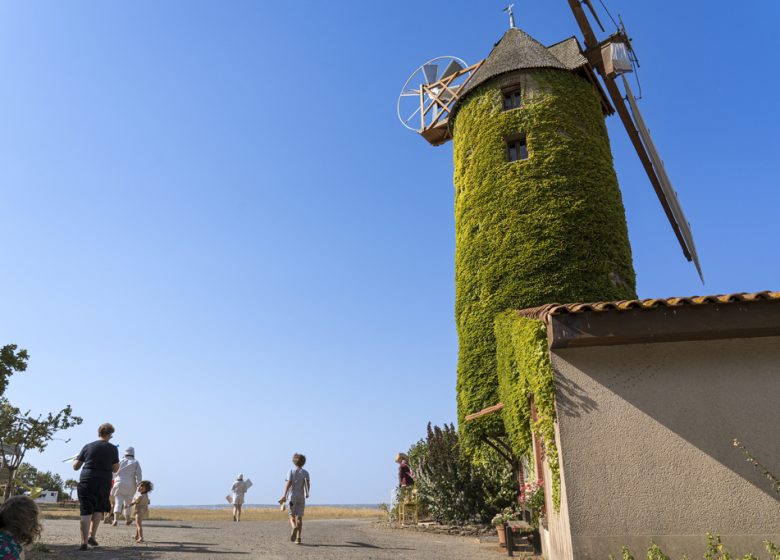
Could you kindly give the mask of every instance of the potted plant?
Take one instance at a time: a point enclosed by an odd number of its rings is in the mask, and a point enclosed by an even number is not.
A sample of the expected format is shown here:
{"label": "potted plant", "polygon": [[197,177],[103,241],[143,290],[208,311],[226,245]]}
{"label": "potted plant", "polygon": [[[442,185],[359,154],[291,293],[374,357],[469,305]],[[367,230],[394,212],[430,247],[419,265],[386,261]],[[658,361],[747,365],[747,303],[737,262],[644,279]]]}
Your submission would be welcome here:
{"label": "potted plant", "polygon": [[491,522],[496,528],[500,547],[506,547],[506,535],[505,530],[507,524],[518,521],[522,518],[519,513],[511,508],[507,508],[496,514],[493,518]]}

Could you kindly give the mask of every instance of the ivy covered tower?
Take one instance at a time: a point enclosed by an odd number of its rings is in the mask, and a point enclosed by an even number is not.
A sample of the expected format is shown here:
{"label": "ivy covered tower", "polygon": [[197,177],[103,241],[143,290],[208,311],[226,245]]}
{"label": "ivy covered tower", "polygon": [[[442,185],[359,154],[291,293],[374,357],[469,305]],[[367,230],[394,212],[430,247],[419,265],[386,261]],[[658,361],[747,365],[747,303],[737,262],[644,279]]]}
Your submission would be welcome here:
{"label": "ivy covered tower", "polygon": [[[465,426],[463,417],[499,402],[494,325],[497,315],[507,310],[532,307],[554,302],[558,303],[636,299],[635,279],[623,205],[617,181],[604,118],[613,110],[574,38],[546,47],[518,28],[510,28],[459,92],[445,125],[454,143],[454,174],[456,234],[456,319],[459,341],[457,389],[459,424]],[[481,430],[497,433],[504,431],[496,415],[493,425],[479,424]]]}

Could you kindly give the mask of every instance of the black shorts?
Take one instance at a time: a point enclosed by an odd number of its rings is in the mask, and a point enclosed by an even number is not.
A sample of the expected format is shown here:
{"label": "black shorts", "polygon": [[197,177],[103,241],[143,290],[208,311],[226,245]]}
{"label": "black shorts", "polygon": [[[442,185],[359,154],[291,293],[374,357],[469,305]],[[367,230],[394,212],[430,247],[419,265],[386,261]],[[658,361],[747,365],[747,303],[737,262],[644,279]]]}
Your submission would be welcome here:
{"label": "black shorts", "polygon": [[88,479],[80,481],[77,487],[77,494],[80,505],[80,515],[91,515],[95,513],[103,513],[111,511],[109,496],[111,488],[112,479],[88,478]]}

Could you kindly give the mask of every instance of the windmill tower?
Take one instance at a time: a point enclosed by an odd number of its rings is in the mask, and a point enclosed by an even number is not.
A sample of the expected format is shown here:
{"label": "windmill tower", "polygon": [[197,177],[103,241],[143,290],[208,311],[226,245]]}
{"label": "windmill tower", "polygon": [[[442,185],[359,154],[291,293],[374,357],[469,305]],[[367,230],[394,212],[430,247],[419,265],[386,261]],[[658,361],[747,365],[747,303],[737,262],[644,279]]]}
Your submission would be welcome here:
{"label": "windmill tower", "polygon": [[[689,261],[696,256],[688,225],[676,200],[660,163],[651,162],[652,142],[639,137],[643,126],[636,110],[633,121],[614,80],[623,71],[630,71],[630,44],[623,30],[598,44],[578,0],[569,2],[586,37],[585,51],[574,36],[546,47],[516,26],[510,9],[511,26],[484,60],[470,67],[452,56],[445,72],[439,77],[437,59],[422,66],[406,83],[399,98],[399,118],[408,127],[419,119],[418,133],[434,146],[453,140],[456,234],[456,318],[459,340],[457,395],[459,424],[465,416],[497,403],[496,354],[493,320],[499,312],[546,304],[631,299],[636,298],[635,278],[622,199],[614,167],[604,118],[618,110],[642,158],[651,180]],[[499,433],[503,428],[498,424],[481,428]]]}

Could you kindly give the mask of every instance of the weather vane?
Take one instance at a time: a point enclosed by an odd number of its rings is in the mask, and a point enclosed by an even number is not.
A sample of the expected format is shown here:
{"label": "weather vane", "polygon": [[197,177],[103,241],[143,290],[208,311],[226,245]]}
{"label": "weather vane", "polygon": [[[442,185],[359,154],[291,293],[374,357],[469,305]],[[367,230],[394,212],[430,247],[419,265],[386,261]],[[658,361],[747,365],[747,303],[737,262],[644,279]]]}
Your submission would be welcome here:
{"label": "weather vane", "polygon": [[513,8],[514,4],[509,4],[508,6],[503,9],[503,11],[509,14],[510,26],[512,29],[516,27],[515,22],[513,11]]}

